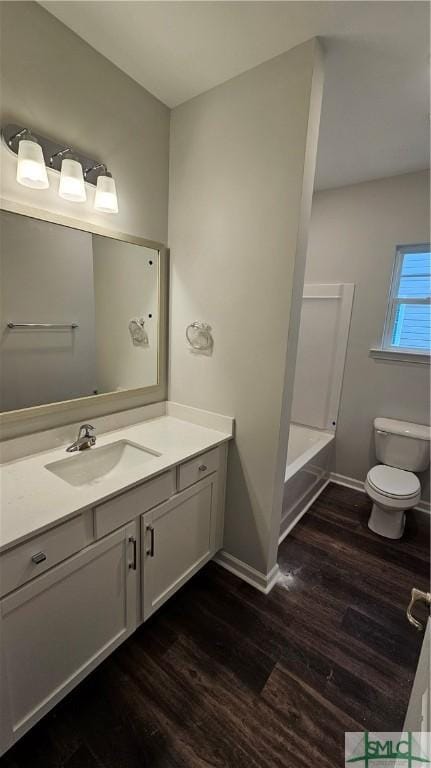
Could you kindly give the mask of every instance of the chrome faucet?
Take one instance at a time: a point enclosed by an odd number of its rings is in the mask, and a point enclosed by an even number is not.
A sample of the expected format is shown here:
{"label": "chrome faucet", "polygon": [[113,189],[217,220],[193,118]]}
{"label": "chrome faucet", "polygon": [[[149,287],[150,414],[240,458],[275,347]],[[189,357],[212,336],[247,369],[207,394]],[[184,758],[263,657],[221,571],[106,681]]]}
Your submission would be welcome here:
{"label": "chrome faucet", "polygon": [[81,451],[95,445],[96,441],[95,429],[92,425],[88,424],[84,424],[80,426],[77,439],[69,446],[66,449],[67,452]]}

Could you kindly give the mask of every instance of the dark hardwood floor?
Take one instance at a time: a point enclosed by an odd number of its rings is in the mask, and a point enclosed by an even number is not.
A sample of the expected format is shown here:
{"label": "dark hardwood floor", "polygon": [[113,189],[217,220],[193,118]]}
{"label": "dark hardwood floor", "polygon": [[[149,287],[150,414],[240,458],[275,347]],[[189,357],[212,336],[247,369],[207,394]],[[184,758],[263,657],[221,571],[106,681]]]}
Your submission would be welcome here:
{"label": "dark hardwood floor", "polygon": [[391,731],[402,727],[422,638],[407,622],[405,612],[412,586],[429,588],[429,532],[410,512],[404,537],[399,543],[381,539],[366,528],[370,505],[364,494],[332,484],[325,491],[279,549],[280,582],[267,597],[210,563],[2,759],[2,768],[300,768],[313,765],[329,768],[344,765],[344,732],[368,729]]}

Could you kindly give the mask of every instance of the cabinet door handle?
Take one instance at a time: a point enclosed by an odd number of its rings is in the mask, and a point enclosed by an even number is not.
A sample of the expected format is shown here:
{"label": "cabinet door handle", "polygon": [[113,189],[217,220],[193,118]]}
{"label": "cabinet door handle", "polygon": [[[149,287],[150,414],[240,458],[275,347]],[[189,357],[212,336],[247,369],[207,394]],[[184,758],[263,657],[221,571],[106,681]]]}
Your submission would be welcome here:
{"label": "cabinet door handle", "polygon": [[47,558],[46,554],[42,552],[41,552],[34,554],[31,559],[33,563],[38,564],[44,562]]}
{"label": "cabinet door handle", "polygon": [[200,465],[198,469],[199,469],[199,471],[203,472],[207,470],[208,468],[205,464],[201,464],[203,465]]}
{"label": "cabinet door handle", "polygon": [[150,531],[150,547],[147,551],[147,555],[151,556],[149,557],[154,557],[154,527],[152,526],[147,526],[147,531]]}
{"label": "cabinet door handle", "polygon": [[130,536],[128,540],[129,542],[133,544],[133,559],[132,563],[129,563],[129,569],[137,570],[137,549],[136,538],[132,536]]}

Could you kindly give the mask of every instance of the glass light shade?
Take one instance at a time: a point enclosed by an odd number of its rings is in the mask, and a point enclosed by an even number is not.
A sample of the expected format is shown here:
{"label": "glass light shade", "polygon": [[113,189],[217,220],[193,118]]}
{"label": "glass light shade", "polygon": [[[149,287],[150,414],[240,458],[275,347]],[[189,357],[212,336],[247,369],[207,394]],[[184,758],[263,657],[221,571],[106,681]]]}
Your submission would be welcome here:
{"label": "glass light shade", "polygon": [[18,152],[18,156],[16,180],[20,184],[24,186],[36,189],[45,189],[49,187],[49,183],[42,148],[38,143],[32,140],[23,139],[19,141]]}
{"label": "glass light shade", "polygon": [[115,181],[112,177],[104,175],[99,175],[97,179],[97,183],[94,206],[95,210],[106,213],[118,213],[118,205]]}
{"label": "glass light shade", "polygon": [[69,201],[76,202],[84,202],[86,199],[86,194],[82,166],[77,160],[69,159],[62,159],[59,189],[59,196]]}

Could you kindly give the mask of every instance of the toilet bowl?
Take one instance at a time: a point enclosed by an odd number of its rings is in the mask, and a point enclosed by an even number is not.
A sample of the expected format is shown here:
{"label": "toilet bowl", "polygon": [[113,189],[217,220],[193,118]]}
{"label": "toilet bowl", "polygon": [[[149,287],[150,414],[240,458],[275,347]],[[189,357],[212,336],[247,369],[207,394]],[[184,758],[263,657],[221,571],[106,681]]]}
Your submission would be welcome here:
{"label": "toilet bowl", "polygon": [[372,510],[367,526],[375,533],[388,538],[397,539],[402,537],[405,525],[405,512],[418,504],[421,497],[421,490],[420,481],[414,473],[405,470],[383,465],[378,465],[369,470],[365,483],[365,490],[373,502]]}
{"label": "toilet bowl", "polygon": [[414,472],[425,470],[429,463],[430,428],[424,425],[384,418],[375,418],[374,423],[374,433],[377,459],[382,463],[371,468],[367,475],[364,488],[373,503],[371,514],[367,526],[375,533],[390,539],[398,539],[402,537],[405,525],[405,513],[419,503],[421,496],[421,487],[419,479]]}

